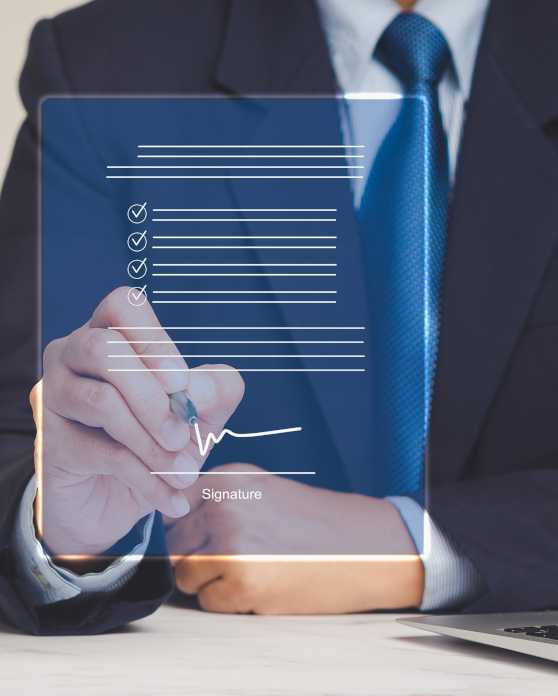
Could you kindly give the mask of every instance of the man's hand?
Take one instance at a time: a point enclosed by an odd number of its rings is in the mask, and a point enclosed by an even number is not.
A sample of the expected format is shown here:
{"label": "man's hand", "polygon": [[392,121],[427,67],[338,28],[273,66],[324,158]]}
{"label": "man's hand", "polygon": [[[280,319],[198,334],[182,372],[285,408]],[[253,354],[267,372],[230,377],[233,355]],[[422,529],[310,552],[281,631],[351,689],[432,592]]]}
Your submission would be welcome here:
{"label": "man's hand", "polygon": [[[339,613],[419,606],[423,592],[423,567],[408,532],[397,511],[389,502],[359,495],[327,491],[275,476],[207,476],[193,486],[189,493],[192,513],[174,525],[168,535],[169,547],[175,566],[177,586],[184,593],[197,594],[201,606],[209,611],[270,614]],[[203,500],[201,491],[213,486],[217,489],[257,488],[263,493],[261,501]],[[219,468],[214,471],[259,471],[256,467],[238,464]],[[323,560],[310,555],[343,553],[347,559]],[[300,558],[269,559],[270,554],[301,554]],[[267,556],[261,559],[230,557],[253,554]],[[365,558],[363,554],[373,555],[378,558]],[[396,558],[377,557],[396,554]]]}
{"label": "man's hand", "polygon": [[[32,390],[31,399],[37,430],[35,464],[42,490],[39,525],[43,539],[54,554],[97,554],[109,548],[121,538],[146,514],[157,509],[173,519],[188,513],[189,505],[184,490],[196,480],[197,474],[159,476],[151,471],[197,472],[203,463],[186,423],[170,411],[169,394],[187,389],[198,409],[201,423],[212,429],[221,428],[235,410],[243,395],[243,381],[235,370],[208,373],[194,370],[178,372],[165,370],[187,367],[179,352],[159,323],[150,305],[132,307],[127,300],[128,288],[118,288],[102,301],[89,321],[70,335],[52,342],[45,350],[43,380]],[[150,330],[127,328],[115,330],[110,327],[154,327]],[[158,341],[154,349],[150,349],[149,341]],[[134,371],[108,371],[116,367]],[[126,357],[108,358],[116,354]]]}

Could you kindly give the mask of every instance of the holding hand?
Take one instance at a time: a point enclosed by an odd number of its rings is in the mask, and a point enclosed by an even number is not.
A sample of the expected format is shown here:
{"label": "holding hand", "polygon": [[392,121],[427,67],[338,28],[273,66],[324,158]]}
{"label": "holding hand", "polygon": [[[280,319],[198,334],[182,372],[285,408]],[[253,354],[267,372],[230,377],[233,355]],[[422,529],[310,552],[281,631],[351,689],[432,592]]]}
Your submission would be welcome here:
{"label": "holding hand", "polygon": [[[243,397],[243,381],[235,370],[216,372],[190,371],[149,305],[131,307],[127,300],[128,288],[118,288],[104,299],[86,324],[69,335],[51,342],[45,350],[43,380],[32,390],[31,401],[38,434],[35,450],[35,465],[42,488],[40,526],[44,541],[55,554],[97,554],[109,548],[121,538],[146,514],[158,510],[171,518],[180,518],[188,512],[189,504],[184,490],[195,481],[203,460],[190,436],[190,427],[170,411],[169,394],[187,389],[207,427],[220,429],[230,417]],[[195,473],[163,476],[151,474],[158,471]],[[149,341],[166,341],[157,345],[155,351],[149,351]],[[115,367],[124,367],[134,372],[108,371]],[[127,357],[115,360],[107,356],[117,353]],[[116,330],[110,327],[153,327],[148,329],[121,328]],[[178,368],[183,372],[155,371]]]}
{"label": "holding hand", "polygon": [[[396,509],[387,501],[355,494],[342,493],[316,488],[274,475],[242,476],[239,472],[263,472],[257,466],[235,464],[216,468],[216,472],[233,472],[232,476],[207,476],[195,483],[189,493],[192,509],[189,515],[176,523],[168,534],[169,549],[174,558],[177,586],[184,593],[197,595],[201,606],[207,610],[228,613],[293,614],[336,613],[420,606],[423,590],[423,567],[412,540]],[[239,487],[252,487],[255,479],[262,494],[260,501],[204,499],[202,492],[213,485],[221,491]],[[319,556],[340,553],[336,558],[323,559]],[[268,558],[272,554],[282,555],[277,558]]]}

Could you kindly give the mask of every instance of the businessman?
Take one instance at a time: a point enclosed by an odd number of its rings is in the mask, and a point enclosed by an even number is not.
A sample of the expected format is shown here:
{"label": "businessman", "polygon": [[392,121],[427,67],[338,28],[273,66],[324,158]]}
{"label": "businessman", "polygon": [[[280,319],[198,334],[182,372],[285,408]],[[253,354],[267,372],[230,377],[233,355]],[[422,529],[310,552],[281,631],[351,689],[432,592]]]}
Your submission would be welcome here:
{"label": "businessman", "polygon": [[[409,607],[472,611],[531,610],[558,606],[555,502],[558,492],[556,313],[558,218],[558,98],[553,83],[558,61],[557,20],[550,0],[472,0],[460,3],[426,0],[416,2],[308,0],[271,3],[242,0],[202,2],[97,1],[35,27],[20,87],[28,116],[18,138],[2,196],[0,222],[5,257],[0,309],[6,340],[0,365],[1,409],[0,607],[7,618],[25,630],[40,633],[101,631],[148,614],[164,601],[174,586],[171,568],[166,559],[150,560],[150,550],[165,548],[163,514],[171,552],[180,556],[175,567],[177,588],[196,595],[207,610],[269,613],[340,612]],[[344,480],[326,490],[279,478],[266,478],[265,495],[278,514],[259,516],[256,508],[203,500],[200,482],[170,480],[147,484],[146,471],[164,462],[177,467],[179,455],[194,456],[188,430],[169,417],[165,399],[176,386],[153,380],[149,388],[159,406],[151,421],[131,395],[99,379],[103,368],[95,337],[122,316],[121,290],[102,301],[88,323],[49,347],[44,363],[43,384],[31,393],[37,421],[41,392],[50,382],[64,386],[42,413],[61,432],[54,457],[46,457],[45,481],[52,481],[52,524],[37,543],[32,515],[35,425],[27,398],[40,376],[36,343],[36,194],[37,104],[44,94],[331,94],[360,91],[418,91],[426,93],[435,115],[429,175],[439,196],[435,231],[443,238],[444,276],[433,310],[441,316],[428,432],[431,554],[418,557],[416,537],[423,511],[413,498],[355,495]],[[317,540],[312,552],[321,553],[319,519],[303,514],[310,508],[338,521],[334,531],[342,540],[359,529],[364,538],[353,541],[373,554],[383,552],[386,537],[403,560],[362,563],[269,563],[188,558],[191,553],[264,553],[271,537],[279,548],[296,550],[298,537]],[[228,382],[201,380],[191,371],[188,385],[205,405],[200,415],[205,428],[222,427],[238,406],[245,386],[235,372]],[[107,551],[135,560],[69,567],[56,563],[56,551],[74,543],[94,556]],[[354,193],[365,229],[377,194],[378,171],[371,170],[364,191]],[[80,500],[89,499],[100,522],[94,529],[74,524]],[[386,205],[389,228],[401,232],[393,206]],[[130,434],[135,429],[147,433],[143,449]],[[294,525],[273,525],[276,516],[289,516]],[[95,484],[101,476],[109,485],[97,496]],[[82,452],[104,452],[83,464]],[[253,461],[252,466],[271,470],[270,461]],[[314,457],[336,449],[331,440]],[[126,460],[127,479],[116,466]],[[369,141],[365,126],[358,141]],[[71,484],[76,495],[61,495]]]}

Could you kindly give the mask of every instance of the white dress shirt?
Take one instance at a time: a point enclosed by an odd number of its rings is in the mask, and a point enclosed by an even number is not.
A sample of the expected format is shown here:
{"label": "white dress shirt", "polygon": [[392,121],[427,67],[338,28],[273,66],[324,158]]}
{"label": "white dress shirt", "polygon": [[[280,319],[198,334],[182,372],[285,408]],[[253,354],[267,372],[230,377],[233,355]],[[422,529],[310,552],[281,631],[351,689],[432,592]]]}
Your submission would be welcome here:
{"label": "white dress shirt", "polygon": [[[374,49],[384,30],[401,10],[395,0],[317,0],[339,87],[343,93],[402,93],[402,87],[397,78],[374,57]],[[144,525],[141,542],[132,549],[129,555],[117,560],[103,572],[79,576],[55,565],[35,537],[32,508],[36,487],[34,478],[29,484],[23,497],[15,529],[16,547],[24,589],[36,605],[43,605],[91,592],[113,592],[131,578],[147,547],[153,523],[153,514]],[[453,64],[444,76],[439,87],[440,108],[448,140],[451,174],[455,172],[467,100],[470,90],[475,60],[488,0],[418,0],[414,10],[432,21],[443,33],[450,48]],[[477,593],[483,583],[469,560],[460,556],[446,537],[412,499],[393,496],[390,501],[395,505],[414,539],[424,539],[425,590],[421,607],[424,611],[458,607]],[[380,142],[383,134],[378,132],[378,123],[374,124],[375,133],[370,132],[371,125],[351,100],[346,100],[342,115],[345,137],[355,143],[368,143],[366,166],[370,166],[375,153],[372,144]],[[354,196],[358,207],[366,177],[361,181],[355,179]],[[398,112],[393,110],[391,120],[387,118],[384,125],[386,132]]]}
{"label": "white dress shirt", "polygon": [[[336,76],[341,93],[354,96],[373,93],[401,95],[404,91],[399,79],[373,56],[382,33],[401,10],[396,0],[317,0]],[[452,182],[456,167],[467,101],[470,92],[477,51],[489,0],[418,0],[413,10],[430,20],[445,35],[452,57],[452,63],[440,82],[438,95],[443,123],[447,138]],[[421,555],[425,572],[425,589],[420,609],[424,611],[457,608],[474,597],[482,588],[481,578],[469,560],[459,555],[450,541],[415,501],[409,498],[391,496],[390,501],[398,510],[417,546],[423,549]],[[353,144],[362,143],[367,145],[364,164],[369,171],[378,147],[397,115],[400,101],[386,99],[384,113],[372,123],[366,108],[358,108],[359,100],[348,99],[342,101],[341,119],[345,138]],[[354,180],[354,206],[358,207],[366,181],[366,176],[361,180]]]}

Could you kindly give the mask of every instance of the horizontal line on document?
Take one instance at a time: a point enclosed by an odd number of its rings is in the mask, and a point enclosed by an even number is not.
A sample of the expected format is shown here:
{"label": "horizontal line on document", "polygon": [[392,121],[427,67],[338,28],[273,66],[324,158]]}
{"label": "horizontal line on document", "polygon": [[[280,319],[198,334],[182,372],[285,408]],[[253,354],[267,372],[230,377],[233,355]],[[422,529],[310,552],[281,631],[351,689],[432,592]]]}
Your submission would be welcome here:
{"label": "horizontal line on document", "polygon": [[346,149],[361,149],[366,147],[362,144],[351,145],[353,144],[259,144],[186,144],[170,145],[172,144],[158,145],[150,144],[148,145],[138,145],[138,149],[201,149],[205,148],[209,149],[214,148],[244,148],[248,149],[267,148],[272,149],[291,148],[295,149],[302,148],[315,149],[315,148]]}
{"label": "horizontal line on document", "polygon": [[135,179],[141,180],[156,179],[363,179],[363,175],[107,175],[105,179],[118,179],[122,180]]}
{"label": "horizontal line on document", "polygon": [[153,294],[337,294],[337,290],[153,290]]}
{"label": "horizontal line on document", "polygon": [[[284,354],[182,354],[178,355],[158,354],[149,354],[145,353],[140,357],[145,358],[176,358],[174,359],[183,358],[283,358],[287,359],[326,358],[356,358],[361,359],[367,356],[363,354]],[[106,357],[112,358],[137,359],[137,355],[124,355],[110,354]]]}
{"label": "horizontal line on document", "polygon": [[206,341],[198,340],[178,340],[176,341],[168,340],[108,340],[106,344],[125,344],[130,345],[139,344],[170,345],[183,344],[187,345],[194,344],[212,345],[216,344],[227,345],[232,344],[236,345],[257,344],[272,344],[276,345],[291,344],[314,344],[344,345],[349,344],[364,344],[364,340],[343,340],[339,341],[333,340],[280,340],[276,341],[270,340],[256,340],[252,341],[246,340],[231,340],[227,341],[219,340],[210,340]]}
{"label": "horizontal line on document", "polygon": [[321,246],[319,245],[305,246],[300,245],[296,246],[288,246],[283,245],[277,246],[272,245],[258,246],[225,246],[211,245],[201,246],[155,245],[151,247],[154,250],[179,250],[183,249],[188,250],[270,250],[335,250],[337,247],[333,245],[331,246]]}
{"label": "horizontal line on document", "polygon": [[260,273],[262,274],[254,273],[179,273],[151,273],[152,277],[236,277],[313,277],[336,277],[337,273]]}
{"label": "horizontal line on document", "polygon": [[310,475],[316,475],[317,471],[233,471],[211,471],[179,471],[151,471],[150,474],[154,476],[165,475],[165,476],[191,474],[198,476],[216,476],[253,476],[286,475],[297,476]]}
{"label": "horizontal line on document", "polygon": [[292,235],[288,236],[282,235],[265,235],[261,236],[247,235],[234,236],[236,235],[221,235],[217,236],[213,235],[154,235],[153,240],[175,240],[206,239],[231,240],[257,239],[259,240],[272,239],[277,240],[286,239],[290,240],[299,239],[338,239],[336,235],[330,235],[326,236],[322,235],[308,235],[304,236],[300,235]]}
{"label": "horizontal line on document", "polygon": [[364,331],[366,326],[110,326],[109,329],[120,330],[118,329],[131,330],[290,330],[353,330]]}
{"label": "horizontal line on document", "polygon": [[152,263],[153,267],[337,267],[338,263]]}
{"label": "horizontal line on document", "polygon": [[[358,373],[366,372],[366,368],[192,368],[197,372],[360,372]],[[160,368],[108,368],[108,372],[190,372],[191,368],[175,369],[171,368],[162,369]]]}
{"label": "horizontal line on document", "polygon": [[157,170],[163,169],[165,170],[174,169],[182,170],[189,169],[283,169],[364,169],[364,165],[107,165],[106,169],[115,170],[131,169],[136,170],[142,169]]}
{"label": "horizontal line on document", "polygon": [[153,300],[151,304],[336,304],[336,300]]}
{"label": "horizontal line on document", "polygon": [[231,159],[363,159],[365,155],[343,154],[338,155],[326,154],[319,155],[311,154],[284,154],[280,155],[270,154],[251,154],[247,155],[239,154],[221,154],[217,155],[209,154],[198,154],[178,155],[174,154],[170,155],[165,154],[161,155],[143,155],[137,155],[137,159]]}
{"label": "horizontal line on document", "polygon": [[154,208],[153,212],[337,212],[338,208]]}
{"label": "horizontal line on document", "polygon": [[271,222],[275,223],[292,222],[310,222],[314,223],[331,222],[337,222],[336,218],[248,218],[236,217],[234,218],[152,218],[152,222],[222,222]]}

